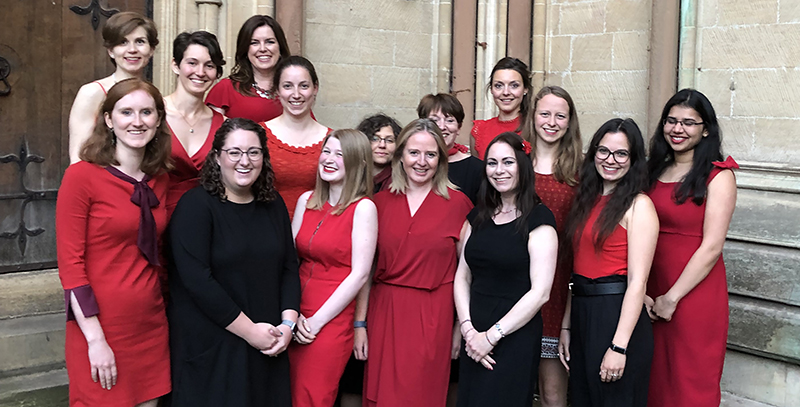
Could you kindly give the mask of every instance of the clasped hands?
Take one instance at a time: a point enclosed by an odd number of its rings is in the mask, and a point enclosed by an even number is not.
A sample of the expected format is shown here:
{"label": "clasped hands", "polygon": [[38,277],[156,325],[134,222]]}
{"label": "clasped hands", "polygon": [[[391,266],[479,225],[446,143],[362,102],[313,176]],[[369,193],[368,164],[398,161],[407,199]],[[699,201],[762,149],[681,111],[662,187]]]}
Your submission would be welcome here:
{"label": "clasped hands", "polygon": [[646,295],[644,298],[645,308],[649,316],[652,321],[657,321],[660,319],[670,322],[679,302],[671,298],[668,293],[663,295],[659,296],[654,299]]}
{"label": "clasped hands", "polygon": [[307,318],[300,314],[298,318],[297,327],[295,334],[295,339],[298,343],[306,345],[312,343],[315,339],[321,328],[317,323],[313,316]]}
{"label": "clasped hands", "polygon": [[287,348],[292,338],[292,332],[288,326],[282,324],[277,326],[267,323],[262,322],[260,323],[255,323],[250,336],[247,340],[249,344],[263,353],[268,356],[275,357]]}
{"label": "clasped hands", "polygon": [[490,344],[487,331],[479,332],[473,327],[471,322],[467,322],[462,325],[462,332],[465,342],[465,350],[467,355],[476,362],[479,363],[489,370],[493,370],[493,365],[496,363],[490,355],[494,346]]}

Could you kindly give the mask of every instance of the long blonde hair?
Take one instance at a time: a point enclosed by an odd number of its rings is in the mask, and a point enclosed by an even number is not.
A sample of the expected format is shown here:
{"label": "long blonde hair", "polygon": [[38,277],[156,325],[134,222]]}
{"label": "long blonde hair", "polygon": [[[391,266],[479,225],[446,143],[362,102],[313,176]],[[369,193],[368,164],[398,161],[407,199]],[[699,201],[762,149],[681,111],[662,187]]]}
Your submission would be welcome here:
{"label": "long blonde hair", "polygon": [[427,118],[420,118],[411,122],[403,128],[398,137],[396,149],[392,161],[392,181],[389,187],[390,192],[405,194],[408,187],[408,182],[407,175],[403,168],[402,161],[403,152],[411,136],[421,132],[430,134],[436,142],[439,161],[433,179],[433,191],[438,195],[449,200],[449,194],[448,189],[458,190],[458,187],[451,182],[448,177],[448,171],[447,148],[442,134],[439,128],[434,122]]}
{"label": "long blonde hair", "polygon": [[[340,129],[332,132],[325,137],[322,144],[323,148],[330,138],[334,138],[340,141],[341,145],[345,172],[344,187],[338,202],[331,213],[337,215],[343,213],[349,205],[365,197],[371,197],[373,188],[371,172],[372,162],[372,154],[370,142],[366,136],[358,130],[350,129]],[[321,179],[318,169],[316,177],[316,184],[312,195],[309,199],[306,206],[307,209],[320,210],[329,199],[329,183]]]}

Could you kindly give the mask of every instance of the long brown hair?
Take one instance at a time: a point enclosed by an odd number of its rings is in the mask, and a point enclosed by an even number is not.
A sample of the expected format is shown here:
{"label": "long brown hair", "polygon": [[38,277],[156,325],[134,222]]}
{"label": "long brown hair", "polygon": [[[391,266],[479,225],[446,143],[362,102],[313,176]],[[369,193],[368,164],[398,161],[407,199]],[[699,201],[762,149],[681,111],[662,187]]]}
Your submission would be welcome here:
{"label": "long brown hair", "polygon": [[[323,149],[329,138],[334,138],[340,141],[342,151],[345,173],[344,188],[337,204],[331,214],[340,215],[348,206],[365,197],[371,197],[373,188],[371,171],[372,165],[372,153],[370,143],[362,132],[352,129],[340,129],[334,131],[326,136],[322,143]],[[321,209],[328,200],[330,184],[322,179],[317,170],[315,189],[305,208],[316,210]]]}
{"label": "long brown hair", "polygon": [[403,152],[411,136],[421,132],[427,133],[433,137],[437,144],[438,164],[432,182],[433,184],[432,189],[438,195],[449,200],[449,194],[448,189],[458,190],[458,188],[448,179],[448,171],[447,150],[445,142],[440,129],[433,121],[427,118],[421,118],[412,121],[407,125],[403,129],[398,137],[396,149],[392,161],[392,181],[389,188],[390,192],[405,194],[408,187],[407,175],[403,168],[402,161]]}
{"label": "long brown hair", "polygon": [[133,92],[141,90],[146,92],[154,101],[158,116],[159,123],[153,138],[145,147],[145,153],[140,168],[143,173],[153,176],[163,171],[170,171],[173,167],[171,157],[171,135],[167,125],[163,97],[156,87],[147,81],[137,78],[130,78],[118,82],[110,88],[98,114],[94,130],[82,148],[79,155],[81,160],[93,163],[102,166],[119,165],[116,155],[116,136],[113,131],[106,126],[105,115],[111,115],[116,103],[124,97]]}
{"label": "long brown hair", "polygon": [[251,87],[255,82],[253,68],[250,62],[248,55],[250,44],[254,31],[263,26],[268,26],[272,29],[279,46],[280,60],[291,56],[284,32],[276,20],[269,16],[265,15],[254,15],[244,22],[239,31],[237,38],[235,57],[235,64],[231,72],[230,77],[236,91],[245,96],[256,96]]}
{"label": "long brown hair", "polygon": [[553,95],[566,101],[569,109],[569,119],[567,131],[558,143],[555,161],[553,165],[553,174],[556,180],[571,186],[577,185],[577,176],[580,170],[583,159],[582,152],[582,141],[577,112],[573,100],[566,90],[558,86],[544,86],[536,95],[523,124],[521,136],[531,144],[531,158],[535,163],[536,155],[536,138],[535,119],[538,102],[546,95]]}

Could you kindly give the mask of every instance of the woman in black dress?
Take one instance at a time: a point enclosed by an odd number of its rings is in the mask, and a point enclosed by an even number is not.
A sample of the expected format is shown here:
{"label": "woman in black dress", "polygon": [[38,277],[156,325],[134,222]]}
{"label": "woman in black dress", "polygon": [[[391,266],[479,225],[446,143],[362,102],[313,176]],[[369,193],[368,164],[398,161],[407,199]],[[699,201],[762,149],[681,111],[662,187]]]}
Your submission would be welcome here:
{"label": "woman in black dress", "polygon": [[248,119],[227,119],[217,132],[200,176],[201,186],[184,193],[171,219],[170,229],[173,258],[170,274],[171,303],[168,310],[172,356],[173,393],[171,406],[291,406],[288,357],[284,351],[291,341],[298,314],[300,291],[297,260],[286,206],[273,187],[273,174],[266,145],[265,129]]}
{"label": "woman in black dress", "polygon": [[[547,302],[555,271],[558,242],[553,214],[541,201],[535,192],[533,167],[529,157],[530,146],[514,133],[506,132],[497,136],[487,147],[484,177],[478,197],[478,204],[468,216],[469,225],[465,233],[465,243],[454,283],[455,301],[461,328],[465,341],[461,355],[462,360],[459,381],[458,406],[529,406],[533,397],[533,385],[537,380],[542,331],[541,306]],[[469,363],[467,356],[475,362]]]}

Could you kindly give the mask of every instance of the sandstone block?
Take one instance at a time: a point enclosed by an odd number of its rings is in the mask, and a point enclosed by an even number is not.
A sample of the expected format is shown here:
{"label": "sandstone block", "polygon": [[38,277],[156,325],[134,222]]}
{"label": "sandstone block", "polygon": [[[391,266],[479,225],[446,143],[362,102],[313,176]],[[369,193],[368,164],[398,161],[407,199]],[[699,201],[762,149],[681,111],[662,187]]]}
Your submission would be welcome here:
{"label": "sandstone block", "polygon": [[305,55],[315,63],[358,64],[391,66],[393,62],[394,47],[395,43],[395,32],[360,28],[351,26],[309,23],[306,25],[305,44]]}
{"label": "sandstone block", "polygon": [[761,118],[755,119],[755,140],[752,160],[789,164],[793,166],[800,166],[800,155],[796,144],[798,139],[798,129],[800,129],[800,117],[791,119],[769,118]]}
{"label": "sandstone block", "polygon": [[315,116],[319,107],[326,106],[363,106],[367,105],[370,97],[371,85],[372,79],[370,75],[370,68],[362,65],[348,65],[321,63],[315,66],[318,72],[320,79],[320,86],[317,98],[317,104],[314,108]]}
{"label": "sandstone block", "polygon": [[613,34],[601,34],[599,35],[590,35],[578,36],[574,37],[571,69],[574,71],[606,71],[611,69],[612,65]]}
{"label": "sandstone block", "polygon": [[697,3],[697,10],[698,8],[696,26],[699,27],[709,27],[717,25],[717,22],[719,18],[719,4],[720,0],[704,0]]}
{"label": "sandstone block", "polygon": [[641,31],[645,32],[649,31],[652,5],[651,0],[608,0],[606,4],[606,32],[627,31]]}
{"label": "sandstone block", "polygon": [[719,122],[722,132],[722,145],[724,153],[732,156],[738,160],[751,160],[753,157],[753,146],[755,142],[756,127],[754,119],[738,117],[718,117]]}
{"label": "sandstone block", "polygon": [[395,66],[403,67],[424,68],[430,68],[432,57],[432,34],[425,34],[406,32],[397,32],[396,36],[395,61]]}
{"label": "sandstone block", "polygon": [[610,71],[608,72],[576,72],[567,74],[564,78],[563,85],[572,95],[578,111],[582,111],[594,113],[602,113],[607,112],[609,118],[619,116],[623,117],[645,112],[647,104],[647,83],[648,79],[646,71]]}
{"label": "sandstone block", "polygon": [[605,6],[603,2],[591,2],[589,3],[573,3],[561,5],[559,19],[559,29],[558,33],[562,35],[571,34],[579,34],[604,33],[604,23],[606,16]]}
{"label": "sandstone block", "polygon": [[612,70],[647,70],[649,63],[649,33],[644,30],[639,32],[631,32],[617,33],[613,34]]}
{"label": "sandstone block", "polygon": [[379,67],[371,67],[373,80],[370,101],[371,105],[386,107],[416,107],[421,96],[419,93],[420,70],[411,68]]}
{"label": "sandstone block", "polygon": [[800,31],[792,24],[780,24],[778,25],[757,25],[703,28],[700,33],[700,56],[699,67],[706,69],[735,69],[795,67],[800,59],[800,47],[792,44],[800,44]]}
{"label": "sandstone block", "polygon": [[[794,69],[790,70],[777,69],[773,70],[766,69],[764,70],[748,70],[736,71],[733,75],[736,90],[733,101],[733,114],[737,116],[778,117],[789,118],[798,117],[800,110],[800,71]],[[800,61],[799,55],[796,61]]]}
{"label": "sandstone block", "polygon": [[778,0],[729,0],[724,3],[724,7],[718,7],[719,17],[717,21],[717,25],[733,25],[756,24],[765,24],[776,23],[778,19]]}
{"label": "sandstone block", "polygon": [[781,1],[779,7],[780,22],[785,23],[800,22],[800,2],[794,1]]}
{"label": "sandstone block", "polygon": [[434,5],[429,2],[398,0],[308,0],[305,4],[306,21],[315,23],[344,24],[368,28],[417,32],[424,33],[431,33],[433,26],[432,8]]}
{"label": "sandstone block", "polygon": [[[724,257],[728,279],[728,285],[730,292],[751,297],[763,298],[790,304],[800,307],[800,270],[796,266],[800,260],[800,251],[793,249],[770,246],[738,241],[727,241],[724,250]],[[742,174],[736,174],[740,179]]]}
{"label": "sandstone block", "polygon": [[545,69],[550,72],[560,72],[569,70],[571,65],[572,43],[574,37],[570,36],[551,36],[549,39],[550,52],[549,65]]}
{"label": "sandstone block", "polygon": [[728,236],[740,240],[770,244],[775,244],[790,247],[800,247],[800,232],[795,221],[789,221],[800,219],[800,202],[795,195],[770,191],[760,191],[744,189],[739,189],[737,197],[737,205],[732,219]]}
{"label": "sandstone block", "polygon": [[695,73],[695,88],[704,93],[710,100],[718,117],[723,116],[730,116],[732,113],[731,108],[732,104],[733,92],[730,88],[735,87],[732,73],[728,70],[704,70]]}

